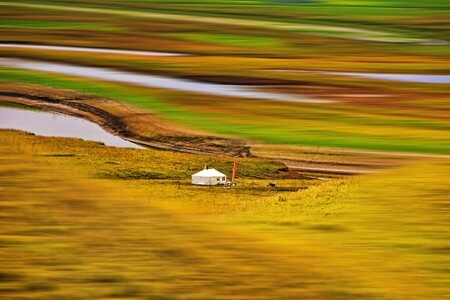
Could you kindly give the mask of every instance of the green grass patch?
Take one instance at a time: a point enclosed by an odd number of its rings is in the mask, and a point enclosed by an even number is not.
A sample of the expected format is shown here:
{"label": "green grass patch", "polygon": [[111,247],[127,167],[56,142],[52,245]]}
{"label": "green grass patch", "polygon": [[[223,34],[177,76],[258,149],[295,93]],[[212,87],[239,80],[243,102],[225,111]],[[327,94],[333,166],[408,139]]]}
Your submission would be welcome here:
{"label": "green grass patch", "polygon": [[194,42],[207,43],[235,47],[254,47],[258,48],[273,47],[281,47],[285,46],[282,40],[276,38],[264,36],[246,35],[231,34],[221,33],[209,33],[206,32],[202,33],[178,33],[168,35]]}

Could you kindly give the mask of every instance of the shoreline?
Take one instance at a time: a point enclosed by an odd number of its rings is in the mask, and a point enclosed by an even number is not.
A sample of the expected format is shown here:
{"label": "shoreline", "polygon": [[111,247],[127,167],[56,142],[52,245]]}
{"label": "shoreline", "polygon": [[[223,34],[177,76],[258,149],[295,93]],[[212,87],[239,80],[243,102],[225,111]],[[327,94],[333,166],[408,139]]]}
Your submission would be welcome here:
{"label": "shoreline", "polygon": [[[16,104],[43,110],[60,113],[82,118],[95,123],[109,133],[116,135],[123,139],[143,146],[155,149],[203,155],[217,155],[235,157],[250,157],[251,155],[249,146],[245,145],[244,141],[204,135],[188,135],[183,132],[177,132],[177,134],[165,135],[161,133],[150,136],[145,136],[128,128],[127,122],[121,117],[113,114],[101,108],[89,104],[76,99],[58,99],[54,97],[39,95],[34,95],[18,92],[8,92],[0,91],[0,101],[6,103]],[[102,102],[102,99],[96,99],[97,102]]]}
{"label": "shoreline", "polygon": [[[150,113],[134,108],[132,112],[126,111],[127,107],[119,102],[76,92],[23,84],[9,84],[7,90],[0,87],[0,102],[15,104],[78,117],[94,122],[108,132],[130,142],[146,147],[161,150],[187,153],[206,156],[255,157],[282,162],[286,166],[285,170],[293,174],[334,175],[358,175],[369,174],[408,163],[412,160],[424,158],[432,158],[432,155],[408,154],[371,152],[343,149],[332,151],[326,149],[316,150],[316,154],[323,156],[319,159],[307,159],[300,153],[294,155],[270,155],[258,152],[252,153],[252,147],[242,140],[210,135],[204,135],[174,126],[157,124],[159,120]],[[151,135],[146,136],[130,127],[132,121],[144,123],[152,129]],[[144,119],[129,119],[137,115],[142,115]],[[106,109],[116,109],[115,114]],[[88,102],[95,101],[95,105]],[[339,160],[335,156],[342,156]],[[271,148],[270,144],[265,146]],[[282,147],[279,145],[271,147]]]}

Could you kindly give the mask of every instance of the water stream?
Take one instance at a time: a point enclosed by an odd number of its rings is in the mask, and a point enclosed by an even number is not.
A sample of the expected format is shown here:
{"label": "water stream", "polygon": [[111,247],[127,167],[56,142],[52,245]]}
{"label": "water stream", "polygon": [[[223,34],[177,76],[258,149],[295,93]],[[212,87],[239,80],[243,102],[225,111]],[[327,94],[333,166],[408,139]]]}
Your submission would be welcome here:
{"label": "water stream", "polygon": [[65,74],[73,76],[103,80],[142,86],[177,90],[189,92],[202,93],[221,96],[243,98],[272,100],[277,101],[302,102],[307,103],[327,103],[332,102],[327,100],[309,98],[296,95],[266,92],[259,90],[255,87],[251,86],[232,85],[222,84],[215,84],[162,76],[144,74],[107,68],[79,66],[67,64],[41,61],[9,58],[0,58],[0,66]]}
{"label": "water stream", "polygon": [[327,75],[347,76],[352,77],[372,79],[383,80],[398,81],[414,83],[421,83],[444,84],[450,84],[450,75],[440,75],[418,74],[406,74],[384,73],[375,73],[353,72],[342,72],[320,71],[298,70],[287,70],[270,70],[272,71],[281,72],[304,73],[322,74]]}
{"label": "water stream", "polygon": [[326,72],[323,74],[346,76],[363,78],[372,79],[385,80],[400,81],[414,83],[423,83],[444,84],[450,84],[450,75],[436,75],[414,74],[397,74],[375,73],[363,73],[341,72]]}

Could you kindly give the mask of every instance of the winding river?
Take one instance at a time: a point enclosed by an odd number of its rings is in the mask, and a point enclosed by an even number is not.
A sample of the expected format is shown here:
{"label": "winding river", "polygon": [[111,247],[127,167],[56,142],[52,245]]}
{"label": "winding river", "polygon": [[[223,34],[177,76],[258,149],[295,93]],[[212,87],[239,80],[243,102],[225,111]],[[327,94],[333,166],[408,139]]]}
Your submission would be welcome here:
{"label": "winding river", "polygon": [[307,103],[329,103],[329,100],[316,99],[294,95],[261,91],[252,86],[246,86],[222,84],[215,84],[170,77],[143,74],[107,68],[79,66],[68,64],[9,58],[0,58],[0,66],[25,69],[29,70],[59,73],[74,76],[117,82],[147,87],[151,87],[168,89],[230,97],[271,100],[278,101],[300,102]]}
{"label": "winding river", "polygon": [[363,78],[371,79],[384,80],[400,81],[404,82],[417,83],[445,84],[450,84],[450,75],[431,75],[409,74],[398,74],[366,73],[362,73],[340,72],[325,72],[325,74],[344,76]]}
{"label": "winding river", "polygon": [[414,83],[420,83],[443,84],[450,84],[450,75],[440,75],[418,74],[405,74],[383,73],[377,73],[355,72],[342,72],[320,71],[300,70],[296,70],[281,69],[277,70],[268,70],[276,72],[297,73],[306,73],[315,74],[332,75],[371,79],[382,80],[398,81]]}
{"label": "winding river", "polygon": [[15,129],[34,133],[38,135],[45,136],[70,137],[101,142],[108,146],[143,149],[144,148],[107,132],[98,125],[84,119],[66,115],[54,113],[35,110],[31,110],[19,108],[5,107],[0,106],[0,129]]}

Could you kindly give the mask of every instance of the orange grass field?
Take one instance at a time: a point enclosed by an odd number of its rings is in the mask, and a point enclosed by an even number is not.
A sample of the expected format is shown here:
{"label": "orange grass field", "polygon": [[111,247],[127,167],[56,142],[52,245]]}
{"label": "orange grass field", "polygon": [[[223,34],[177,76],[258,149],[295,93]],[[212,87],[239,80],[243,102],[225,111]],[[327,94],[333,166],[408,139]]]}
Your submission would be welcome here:
{"label": "orange grass field", "polygon": [[[190,186],[189,175],[173,177],[173,163],[160,164],[162,154],[168,161],[177,160],[179,169],[187,171],[192,164],[200,167],[205,161],[205,157],[148,150],[117,149],[72,139],[37,137],[15,132],[1,131],[1,260],[0,292],[5,299],[108,299],[112,298],[147,299],[171,299],[176,298],[199,299],[258,299],[277,298],[300,299],[444,299],[448,293],[448,254],[449,227],[448,221],[449,189],[446,178],[450,165],[448,160],[432,160],[382,174],[349,179],[338,179],[322,182],[311,180],[277,180],[279,190],[270,190],[264,185],[276,175],[269,173],[239,177],[237,186],[231,189]],[[148,171],[156,168],[169,179],[164,180],[110,177],[113,168],[133,170],[138,175],[143,160]],[[243,174],[252,163],[246,159],[241,162]],[[208,161],[212,164],[221,164],[218,158]]]}

